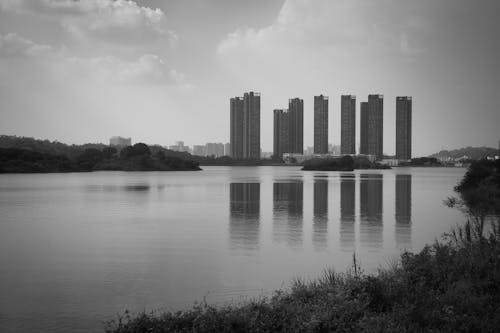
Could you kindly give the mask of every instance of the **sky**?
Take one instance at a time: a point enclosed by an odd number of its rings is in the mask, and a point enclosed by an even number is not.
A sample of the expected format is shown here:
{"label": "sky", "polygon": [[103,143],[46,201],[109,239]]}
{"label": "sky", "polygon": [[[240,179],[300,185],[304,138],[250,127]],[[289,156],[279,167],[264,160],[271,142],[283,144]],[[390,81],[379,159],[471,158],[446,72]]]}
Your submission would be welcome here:
{"label": "sky", "polygon": [[359,137],[359,103],[367,100],[368,94],[384,94],[384,153],[393,154],[395,150],[395,96],[413,96],[413,156],[422,156],[442,150],[470,146],[497,146],[500,139],[500,110],[497,96],[500,91],[500,37],[500,2],[496,0],[181,0],[154,1],[94,0],[0,0],[0,134],[27,136],[69,143],[106,142],[114,135],[132,137],[133,142],[170,145],[181,139],[187,145],[229,141],[229,99],[249,91],[261,92],[261,143],[263,151],[272,152],[272,109],[287,108],[288,98],[299,97],[304,99],[304,146],[313,146],[313,95],[329,95],[329,143],[340,144],[340,95],[356,94]]}

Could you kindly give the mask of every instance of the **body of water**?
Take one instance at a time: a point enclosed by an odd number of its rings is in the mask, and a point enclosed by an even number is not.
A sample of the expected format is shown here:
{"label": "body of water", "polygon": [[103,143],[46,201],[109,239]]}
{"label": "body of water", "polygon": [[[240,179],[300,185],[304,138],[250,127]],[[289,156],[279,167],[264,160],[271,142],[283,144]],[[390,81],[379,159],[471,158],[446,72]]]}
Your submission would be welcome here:
{"label": "body of water", "polygon": [[391,170],[344,172],[303,172],[297,167],[205,167],[201,172],[107,172],[58,174],[0,175],[0,332],[85,332],[102,330],[102,323],[127,309],[135,312],[145,310],[173,310],[186,308],[205,298],[210,303],[238,302],[252,296],[267,295],[273,290],[287,287],[294,277],[315,278],[328,266],[343,272],[351,265],[353,251],[366,271],[373,271],[397,258],[403,249],[418,250],[465,220],[460,213],[443,205],[443,200],[453,194],[453,188],[465,173],[465,169],[445,168],[398,168]]}

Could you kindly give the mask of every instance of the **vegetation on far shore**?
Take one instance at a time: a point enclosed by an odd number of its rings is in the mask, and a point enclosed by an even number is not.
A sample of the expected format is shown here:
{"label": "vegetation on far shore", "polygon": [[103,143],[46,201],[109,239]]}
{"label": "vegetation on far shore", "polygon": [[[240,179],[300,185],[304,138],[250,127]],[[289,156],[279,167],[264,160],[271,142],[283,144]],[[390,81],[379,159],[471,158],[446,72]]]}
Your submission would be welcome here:
{"label": "vegetation on far shore", "polygon": [[454,159],[468,157],[463,160],[468,160],[468,161],[484,159],[488,157],[500,156],[500,149],[489,147],[467,147],[463,148],[449,150],[442,150],[429,156],[441,159],[445,159],[449,158]]}
{"label": "vegetation on far shore", "polygon": [[[464,226],[458,226],[441,240],[426,246],[417,253],[404,252],[398,261],[374,274],[364,274],[354,255],[352,268],[344,273],[337,273],[332,270],[326,270],[321,277],[313,281],[295,280],[290,289],[276,291],[272,297],[265,297],[242,303],[223,306],[213,306],[205,303],[199,304],[188,310],[179,312],[126,314],[104,324],[107,333],[157,332],[497,332],[500,324],[500,161],[478,161],[471,166],[461,182],[455,189],[460,196],[448,199],[447,204],[460,207],[468,214],[469,220]],[[485,202],[484,196],[490,197]]]}
{"label": "vegetation on far shore", "polygon": [[138,143],[132,146],[125,147],[119,150],[115,147],[98,144],[74,145],[66,145],[61,143],[24,138],[0,136],[0,173],[41,173],[64,172],[82,172],[106,170],[125,171],[179,171],[183,170],[190,171],[200,170],[199,163],[180,154],[170,151],[158,146],[149,146],[143,143]]}

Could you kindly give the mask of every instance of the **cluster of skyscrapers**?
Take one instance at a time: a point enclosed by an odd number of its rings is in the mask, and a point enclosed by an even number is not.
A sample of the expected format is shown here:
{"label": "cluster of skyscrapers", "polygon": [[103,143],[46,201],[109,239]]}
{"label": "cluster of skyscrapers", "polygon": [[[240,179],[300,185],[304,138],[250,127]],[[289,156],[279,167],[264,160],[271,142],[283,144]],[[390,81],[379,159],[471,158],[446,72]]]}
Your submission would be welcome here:
{"label": "cluster of skyscrapers", "polygon": [[[260,158],[260,93],[248,92],[242,97],[231,98],[230,107],[231,126],[230,130],[231,158]],[[288,109],[274,109],[274,118],[273,155],[279,159],[286,153],[299,154],[304,154],[303,136],[304,120],[304,103],[302,98],[289,99]],[[377,161],[383,159],[383,139],[384,99],[383,95],[374,94],[368,96],[368,101],[360,103],[360,133],[359,154],[374,156]],[[412,97],[400,96],[396,98],[396,159],[405,161],[411,159],[412,141]],[[341,95],[341,154],[356,155],[356,95]],[[314,154],[328,154],[328,125],[329,121],[328,102],[328,96],[320,95],[314,97]]]}

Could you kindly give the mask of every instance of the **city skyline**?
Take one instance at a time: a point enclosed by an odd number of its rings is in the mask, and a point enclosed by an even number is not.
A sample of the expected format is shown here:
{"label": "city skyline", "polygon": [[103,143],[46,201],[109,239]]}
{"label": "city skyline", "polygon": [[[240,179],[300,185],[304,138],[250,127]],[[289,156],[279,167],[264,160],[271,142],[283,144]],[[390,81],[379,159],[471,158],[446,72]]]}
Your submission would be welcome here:
{"label": "city skyline", "polygon": [[[304,97],[304,147],[313,146],[313,96],[322,93],[330,96],[329,119],[329,143],[340,143],[340,99],[340,95],[350,93],[361,96],[380,91],[390,102],[397,96],[413,95],[418,111],[413,120],[413,156],[424,156],[441,150],[470,146],[496,146],[499,140],[497,128],[500,118],[494,96],[499,89],[497,60],[500,55],[500,43],[496,35],[500,25],[496,17],[500,4],[492,0],[483,0],[478,4],[460,0],[424,1],[418,2],[381,0],[377,2],[273,0],[263,1],[160,1],[156,0],[120,1],[102,0],[76,1],[44,1],[0,0],[0,90],[1,134],[26,136],[79,144],[89,142],[106,142],[112,132],[138,141],[164,145],[182,139],[188,144],[226,141],[229,136],[227,100],[243,91],[258,91],[262,92],[261,113],[262,126],[261,146],[263,151],[273,151],[272,109],[287,108],[283,103],[291,96]],[[385,109],[384,154],[395,154],[395,128],[387,126],[396,122],[395,104],[387,103]],[[449,121],[454,126],[442,126]],[[356,142],[360,142],[358,127]]]}

